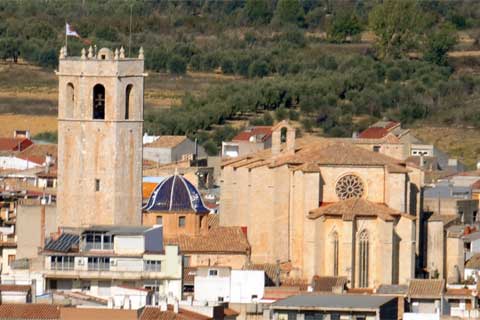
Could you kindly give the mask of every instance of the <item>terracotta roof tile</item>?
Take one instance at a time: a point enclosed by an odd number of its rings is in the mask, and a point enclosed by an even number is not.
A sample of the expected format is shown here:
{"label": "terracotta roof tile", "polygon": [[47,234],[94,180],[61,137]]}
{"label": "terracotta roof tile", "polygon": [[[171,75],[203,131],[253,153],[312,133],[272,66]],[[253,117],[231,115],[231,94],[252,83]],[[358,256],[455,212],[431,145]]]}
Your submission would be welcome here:
{"label": "terracotta roof tile", "polygon": [[347,281],[347,277],[322,276],[314,276],[312,280],[312,285],[313,291],[320,292],[333,292],[333,290],[337,287],[339,287],[343,289],[346,287]]}
{"label": "terracotta roof tile", "polygon": [[440,279],[412,279],[410,281],[407,296],[411,298],[415,298],[434,299],[440,298],[444,290],[444,280]]}
{"label": "terracotta roof tile", "polygon": [[145,307],[140,316],[138,320],[207,320],[212,318],[193,312],[180,308],[178,313],[173,312],[173,308],[170,304],[167,311],[160,311],[160,308],[156,307]]}
{"label": "terracotta roof tile", "polygon": [[284,299],[291,296],[299,294],[301,292],[300,288],[296,287],[265,287],[264,298],[264,299],[271,300],[277,300]]}
{"label": "terracotta roof tile", "polygon": [[41,165],[45,162],[46,155],[51,155],[55,159],[57,159],[57,144],[34,144],[22,151],[16,155],[20,158],[34,162]]}
{"label": "terracotta roof tile", "polygon": [[145,144],[144,147],[151,148],[172,148],[178,145],[187,139],[187,137],[186,136],[182,136],[164,135],[165,136],[160,136],[158,139],[151,143]]}
{"label": "terracotta roof tile", "polygon": [[33,144],[33,143],[30,139],[24,138],[0,138],[0,151],[19,151],[24,150]]}
{"label": "terracotta roof tile", "polygon": [[196,236],[182,235],[171,237],[165,237],[164,240],[165,244],[173,244],[178,245],[181,251],[185,253],[235,253],[246,254],[250,251],[250,246],[244,233],[240,227],[213,227],[208,232],[197,235]]}
{"label": "terracotta roof tile", "polygon": [[0,304],[0,319],[60,319],[60,307],[56,305],[48,304]]}
{"label": "terracotta roof tile", "polygon": [[311,219],[316,219],[322,216],[333,216],[342,217],[343,220],[349,221],[359,216],[366,217],[378,217],[385,221],[393,221],[393,216],[404,216],[413,219],[415,218],[395,210],[394,210],[383,204],[378,204],[361,198],[357,199],[353,199],[343,200],[311,210],[308,217]]}
{"label": "terracotta roof tile", "polygon": [[385,137],[387,134],[388,136],[389,131],[388,129],[379,127],[371,127],[366,129],[359,134],[359,138],[372,139],[379,139]]}
{"label": "terracotta roof tile", "polygon": [[448,215],[436,214],[432,214],[428,219],[429,222],[434,222],[436,221],[443,222],[445,226],[446,227],[455,222],[460,221],[460,217],[456,215]]}
{"label": "terracotta roof tile", "polygon": [[465,297],[472,298],[472,290],[467,288],[460,288],[456,289],[447,289],[445,293],[445,297],[448,298],[454,298]]}
{"label": "terracotta roof tile", "polygon": [[226,160],[222,163],[222,167],[231,166],[234,168],[247,167],[249,169],[262,166],[268,166],[272,168],[288,164],[297,166],[309,164],[313,164],[318,166],[327,165],[350,165],[373,166],[385,166],[389,171],[405,173],[410,172],[405,166],[405,162],[391,158],[385,155],[364,149],[351,143],[346,142],[333,139],[308,137],[296,140],[296,148],[294,154],[289,154],[281,153],[276,156],[272,156],[271,149],[263,150],[251,155]]}
{"label": "terracotta roof tile", "polygon": [[256,126],[249,129],[243,131],[236,135],[232,140],[233,141],[249,141],[252,136],[258,136],[259,139],[260,137],[260,141],[264,141],[268,139],[271,135],[272,131],[272,127],[270,126]]}
{"label": "terracotta roof tile", "polygon": [[1,285],[0,286],[0,291],[7,292],[5,291],[14,292],[27,292],[31,290],[31,286],[27,285],[13,285],[3,284]]}
{"label": "terracotta roof tile", "polygon": [[210,229],[214,227],[218,227],[220,223],[219,214],[208,214],[207,217],[207,224],[209,228]]}
{"label": "terracotta roof tile", "polygon": [[62,307],[60,311],[61,319],[64,320],[83,320],[90,319],[101,320],[99,319],[109,320],[113,319],[118,320],[138,320],[137,310],[106,309],[98,308],[76,308],[70,307],[66,308]]}

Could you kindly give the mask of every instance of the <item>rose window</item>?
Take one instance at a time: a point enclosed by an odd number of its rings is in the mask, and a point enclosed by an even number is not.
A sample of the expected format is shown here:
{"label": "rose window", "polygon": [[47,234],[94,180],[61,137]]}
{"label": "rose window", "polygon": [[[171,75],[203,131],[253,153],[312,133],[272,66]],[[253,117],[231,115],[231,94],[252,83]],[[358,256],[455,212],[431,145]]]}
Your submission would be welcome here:
{"label": "rose window", "polygon": [[352,175],[346,175],[339,179],[336,185],[336,193],[338,197],[342,200],[353,198],[361,198],[364,193],[364,184],[358,176]]}

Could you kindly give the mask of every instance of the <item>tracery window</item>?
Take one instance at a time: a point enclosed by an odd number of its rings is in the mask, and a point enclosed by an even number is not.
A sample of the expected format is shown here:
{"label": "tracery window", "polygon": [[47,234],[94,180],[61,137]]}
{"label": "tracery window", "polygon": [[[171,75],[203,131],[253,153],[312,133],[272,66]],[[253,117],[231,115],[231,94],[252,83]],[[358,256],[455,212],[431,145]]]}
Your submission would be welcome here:
{"label": "tracery window", "polygon": [[339,199],[344,200],[352,198],[361,198],[364,194],[364,185],[362,181],[359,177],[355,175],[350,174],[344,176],[338,180],[336,186],[335,190],[337,195]]}
{"label": "tracery window", "polygon": [[369,241],[368,232],[364,229],[359,236],[359,287],[364,288],[368,287],[369,259]]}

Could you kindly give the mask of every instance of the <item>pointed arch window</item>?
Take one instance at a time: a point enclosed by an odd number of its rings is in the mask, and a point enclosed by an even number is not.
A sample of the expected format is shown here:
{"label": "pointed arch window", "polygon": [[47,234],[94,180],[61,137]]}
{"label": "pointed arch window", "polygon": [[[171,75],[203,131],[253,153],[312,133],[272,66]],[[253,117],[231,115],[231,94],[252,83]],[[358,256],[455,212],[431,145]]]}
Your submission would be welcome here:
{"label": "pointed arch window", "polygon": [[74,113],[75,95],[74,89],[74,85],[72,83],[68,83],[66,87],[66,93],[65,110],[65,114],[66,118],[72,118]]}
{"label": "pointed arch window", "polygon": [[367,230],[363,230],[359,236],[359,287],[364,288],[368,287],[369,279],[369,236]]}
{"label": "pointed arch window", "polygon": [[339,262],[339,245],[338,234],[335,230],[330,236],[330,241],[332,250],[333,270],[333,276],[338,276]]}
{"label": "pointed arch window", "polygon": [[130,84],[126,86],[125,105],[125,120],[128,120],[130,116],[130,110],[132,106],[133,100],[134,91],[133,90],[133,86],[134,85]]}
{"label": "pointed arch window", "polygon": [[99,84],[98,84],[94,86],[93,91],[93,119],[105,119],[105,89],[103,85]]}

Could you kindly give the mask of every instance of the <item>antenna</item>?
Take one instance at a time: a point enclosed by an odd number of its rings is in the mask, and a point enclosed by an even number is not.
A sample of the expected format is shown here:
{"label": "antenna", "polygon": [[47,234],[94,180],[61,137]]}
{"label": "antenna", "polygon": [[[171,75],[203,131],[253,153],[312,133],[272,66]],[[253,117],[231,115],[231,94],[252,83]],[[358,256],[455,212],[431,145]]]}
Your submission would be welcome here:
{"label": "antenna", "polygon": [[129,32],[129,44],[128,48],[129,46],[128,56],[131,57],[131,40],[132,24],[132,16],[133,6],[133,2],[130,6],[130,15]]}

